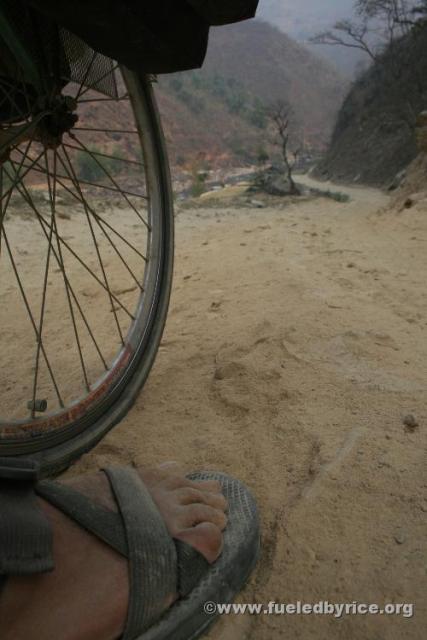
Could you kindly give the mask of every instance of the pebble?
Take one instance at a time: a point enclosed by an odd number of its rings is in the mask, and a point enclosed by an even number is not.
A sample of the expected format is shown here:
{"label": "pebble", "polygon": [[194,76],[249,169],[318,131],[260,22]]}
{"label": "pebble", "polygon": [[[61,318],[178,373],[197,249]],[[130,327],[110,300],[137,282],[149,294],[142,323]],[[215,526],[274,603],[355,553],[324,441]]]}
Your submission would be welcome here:
{"label": "pebble", "polygon": [[411,430],[415,430],[419,425],[418,421],[417,420],[414,415],[410,414],[409,414],[403,418],[403,423],[407,429]]}
{"label": "pebble", "polygon": [[222,368],[217,368],[214,373],[214,379],[217,380],[223,380],[225,376]]}
{"label": "pebble", "polygon": [[263,202],[256,200],[251,200],[250,203],[253,207],[258,208],[265,208],[265,206]]}
{"label": "pebble", "polygon": [[401,532],[399,532],[394,535],[394,539],[397,544],[401,545],[405,543],[406,539],[403,533]]}
{"label": "pebble", "polygon": [[67,220],[69,220],[71,219],[71,215],[69,213],[62,211],[57,211],[56,214],[59,218]]}

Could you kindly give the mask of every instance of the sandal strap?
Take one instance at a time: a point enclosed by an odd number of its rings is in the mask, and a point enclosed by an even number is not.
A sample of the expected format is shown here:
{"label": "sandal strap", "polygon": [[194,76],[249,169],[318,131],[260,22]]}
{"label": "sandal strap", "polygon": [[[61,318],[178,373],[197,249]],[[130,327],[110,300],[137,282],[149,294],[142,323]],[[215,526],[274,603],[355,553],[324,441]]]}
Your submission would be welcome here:
{"label": "sandal strap", "polygon": [[178,565],[178,592],[181,597],[186,597],[197,587],[202,579],[209,571],[210,565],[204,556],[188,544],[178,540],[174,540],[176,548]]}
{"label": "sandal strap", "polygon": [[129,574],[130,590],[128,614],[125,630],[122,640],[133,640],[160,619],[164,613],[165,604],[176,591],[177,579],[177,557],[175,545],[167,530],[166,524],[136,470],[132,468],[110,467],[104,470],[110,481],[123,521],[129,553]]}
{"label": "sandal strap", "polygon": [[110,482],[120,513],[111,511],[69,486],[52,481],[42,481],[36,487],[36,493],[76,522],[84,529],[97,537],[129,560],[130,600],[126,630],[123,640],[131,640],[139,635],[163,615],[165,603],[172,594],[178,592],[181,597],[189,595],[209,570],[209,563],[200,553],[186,543],[178,540],[172,541],[162,517],[137,472],[131,468],[108,468],[103,470]]}
{"label": "sandal strap", "polygon": [[82,528],[96,536],[124,557],[128,558],[128,548],[121,515],[103,507],[70,486],[51,481],[42,481],[36,487],[36,493],[81,526]]}
{"label": "sandal strap", "polygon": [[23,575],[37,574],[52,571],[54,567],[53,552],[53,539],[51,527],[48,519],[41,509],[34,492],[36,482],[39,469],[38,465],[30,460],[24,460],[12,458],[0,458],[0,574]]}

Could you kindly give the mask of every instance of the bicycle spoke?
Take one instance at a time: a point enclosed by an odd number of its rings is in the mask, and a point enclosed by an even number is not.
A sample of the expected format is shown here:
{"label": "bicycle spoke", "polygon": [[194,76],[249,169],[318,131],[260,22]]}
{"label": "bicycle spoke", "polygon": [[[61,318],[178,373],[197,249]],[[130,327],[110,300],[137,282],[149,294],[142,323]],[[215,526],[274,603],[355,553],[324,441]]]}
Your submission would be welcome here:
{"label": "bicycle spoke", "polygon": [[[68,243],[58,232],[54,230],[53,232],[54,236],[59,238],[61,245],[65,247],[67,250],[104,290],[112,296],[114,300],[121,309],[127,314],[130,319],[134,321],[135,319],[134,315],[126,308],[120,300],[112,291],[108,291],[105,285],[78,254],[72,248]],[[40,213],[36,213],[37,216],[41,223],[50,231],[51,226],[44,217]]]}
{"label": "bicycle spoke", "polygon": [[104,225],[115,235],[133,251],[146,263],[148,262],[147,256],[145,256],[121,234],[91,207],[88,203],[86,199],[75,193],[68,187],[58,179],[58,183],[71,195],[77,200],[79,204],[82,204],[87,207],[90,213],[91,213],[98,223]]}
{"label": "bicycle spoke", "polygon": [[[17,93],[16,88],[17,87],[13,86],[12,87],[8,93],[4,92],[4,97],[2,101],[0,103],[0,108],[2,108],[5,104],[9,103],[10,104],[20,112],[21,111],[12,96],[16,94]],[[22,111],[19,115],[23,116]]]}
{"label": "bicycle spoke", "polygon": [[[12,181],[12,187],[6,195],[7,199],[5,203],[5,196],[3,193],[3,174],[4,166],[5,165],[1,164],[1,183],[0,206],[0,258],[1,256],[2,243],[3,231],[3,226],[6,214],[7,208],[11,199],[13,191],[13,184],[17,184]],[[18,168],[18,177],[24,161],[28,153],[32,143],[31,139],[27,144],[22,160]]]}
{"label": "bicycle spoke", "polygon": [[116,134],[134,134],[139,135],[139,132],[136,130],[123,130],[109,129],[101,128],[81,127],[73,127],[73,131],[97,132],[103,133]]}
{"label": "bicycle spoke", "polygon": [[[132,160],[115,156],[110,155],[97,151],[90,150],[90,155],[97,156],[112,160],[118,161],[129,164],[135,165],[139,167],[144,168],[144,164],[135,160]],[[74,145],[67,143],[62,143],[64,147],[78,151],[82,151],[82,149]]]}
{"label": "bicycle spoke", "polygon": [[96,98],[80,99],[78,100],[79,104],[91,103],[110,102],[115,102],[115,103],[123,101],[129,101],[129,94],[125,94],[124,96],[117,98]]}
{"label": "bicycle spoke", "polygon": [[8,255],[14,272],[21,295],[36,336],[36,340],[40,342],[40,348],[53,383],[56,394],[61,408],[64,408],[64,404],[49,360],[43,343],[38,334],[37,326],[30,306],[18,271],[4,226],[3,224],[3,236]]}
{"label": "bicycle spoke", "polygon": [[[85,180],[79,179],[79,183],[86,186],[91,186],[98,189],[108,190],[123,196],[134,197],[142,199],[148,201],[148,196],[130,192],[115,188],[110,186],[92,182]],[[46,174],[45,169],[38,167],[33,169],[35,172],[40,173]],[[69,181],[72,179],[68,176],[60,175],[56,177],[61,180],[65,180]],[[141,220],[146,225],[148,224],[141,219]],[[27,168],[31,169],[34,167],[29,167]]]}
{"label": "bicycle spoke", "polygon": [[[65,269],[61,246],[58,237],[58,233],[56,217],[56,211],[53,209],[52,218],[52,226],[56,233],[56,237],[58,254],[61,264],[60,268],[63,276],[64,285],[72,323],[78,353],[86,388],[89,393],[90,387],[80,339],[71,298],[67,281],[64,277]],[[56,176],[57,154],[56,149],[54,152],[54,173]],[[56,199],[56,178],[54,178],[54,187],[55,201]],[[48,176],[47,180],[49,184],[49,191],[51,191],[50,186],[50,180]]]}
{"label": "bicycle spoke", "polygon": [[81,148],[83,150],[90,154],[91,156],[97,164],[103,171],[108,178],[113,184],[115,188],[119,191],[127,203],[137,215],[139,218],[150,232],[151,230],[147,222],[145,221],[131,201],[129,200],[127,192],[123,191],[118,184],[104,166],[92,155],[90,151],[75,135],[70,136],[74,139]]}
{"label": "bicycle spoke", "polygon": [[[2,196],[3,199],[8,198],[8,203],[10,202],[11,196],[16,186],[35,166],[43,155],[44,152],[42,151],[35,160],[32,161],[32,164],[28,165],[23,164],[26,156],[19,149],[15,149],[20,152],[23,156],[21,163],[21,168],[25,168],[27,170],[21,174],[18,173],[18,175],[16,179],[11,186]],[[3,219],[6,211],[4,209],[3,214]],[[28,149],[32,141],[31,139],[28,147]]]}
{"label": "bicycle spoke", "polygon": [[[62,182],[62,178],[74,182],[73,178],[69,175],[56,177],[58,184],[64,189],[81,204],[88,207],[88,209],[94,217],[98,221],[104,225],[131,249],[146,263],[148,262],[148,258],[145,256],[121,234],[96,212],[90,206],[82,195],[74,193],[69,187]],[[45,175],[47,171],[38,164],[34,170]],[[58,157],[65,171],[68,172],[59,154]]]}
{"label": "bicycle spoke", "polygon": [[92,58],[87,68],[77,93],[75,97],[76,102],[77,101],[82,93],[83,87],[92,69],[95,60],[98,54],[95,50],[92,56]]}
{"label": "bicycle spoke", "polygon": [[89,87],[88,87],[83,91],[80,93],[80,97],[86,94],[88,91],[92,90],[109,75],[114,75],[114,74],[119,68],[119,64],[115,64],[109,71],[105,73],[99,78],[95,81],[93,82],[93,86]]}
{"label": "bicycle spoke", "polygon": [[3,212],[3,193],[4,173],[3,164],[0,164],[0,219],[1,223],[0,228],[0,259],[1,261],[2,251],[2,225],[4,217]]}
{"label": "bicycle spoke", "polygon": [[[146,81],[108,61],[89,48],[72,68],[65,85],[54,87],[48,76],[50,68],[59,72],[60,59],[41,60],[41,82],[33,84],[23,77],[20,68],[0,80],[1,141],[0,158],[0,285],[3,336],[21,347],[23,357],[15,359],[6,351],[7,369],[1,381],[22,380],[24,396],[15,398],[14,385],[5,386],[5,400],[0,418],[0,456],[4,446],[25,453],[68,440],[95,419],[101,424],[116,406],[115,388],[125,386],[138,365],[136,355],[146,367],[150,362],[151,322],[165,320],[160,296],[168,293],[168,280],[159,277],[171,254],[162,234],[162,224],[170,224],[161,190],[165,186],[157,152],[149,140],[156,134],[157,119],[153,117],[150,92],[140,91]],[[75,113],[77,126],[66,129]]]}
{"label": "bicycle spoke", "polygon": [[[50,232],[47,251],[44,274],[42,293],[42,298],[39,323],[38,328],[38,338],[37,342],[33,384],[33,390],[31,410],[31,418],[34,419],[37,394],[38,378],[39,373],[40,355],[42,337],[45,313],[46,300],[48,279],[50,266],[50,262],[52,242],[53,226]],[[50,202],[52,219],[55,214],[55,204],[56,196],[55,191],[52,199],[52,195],[49,182]],[[48,156],[46,151],[45,156],[45,162],[48,167]]]}
{"label": "bicycle spoke", "polygon": [[110,301],[111,309],[113,313],[118,332],[123,346],[124,346],[124,339],[117,313],[112,296],[108,278],[102,258],[100,249],[96,237],[89,212],[86,205],[86,202],[81,191],[80,187],[67,153],[64,148],[65,157],[66,156],[71,173],[70,176],[72,178],[75,188],[77,189],[82,200],[87,220],[98,259],[99,264],[108,293]]}
{"label": "bicycle spoke", "polygon": [[[10,90],[5,96],[4,100],[0,104],[1,108],[5,102],[5,101],[9,100],[17,110],[19,115],[23,116],[23,119],[27,119],[30,112],[31,111],[28,96],[26,83],[24,81],[23,77],[22,70],[18,71],[19,77],[20,78],[16,77],[17,82],[11,83],[5,78],[1,78],[1,87],[9,85]],[[12,96],[20,93],[24,95],[27,106],[27,114],[23,113],[21,109]],[[17,84],[18,80],[22,84]]]}
{"label": "bicycle spoke", "polygon": [[[42,331],[44,314],[45,294],[50,261],[50,249],[47,258],[41,315],[38,332],[35,322],[24,288],[5,233],[4,226],[4,217],[13,192],[13,188],[20,182],[22,183],[24,176],[19,173],[28,154],[32,143],[31,138],[28,143],[21,162],[16,171],[16,179],[8,193],[8,198],[3,210],[0,224],[0,228],[4,237],[12,266],[26,308],[36,334],[37,343],[36,362],[31,413],[34,419],[35,396],[37,385],[40,351],[42,352],[49,372],[61,407],[63,404],[52,368],[46,354],[42,340]],[[39,158],[44,154],[42,153]]]}
{"label": "bicycle spoke", "polygon": [[[2,228],[8,206],[17,183],[22,180],[31,168],[31,167],[22,175],[19,173],[24,166],[24,162],[29,152],[32,143],[32,139],[30,139],[24,152],[20,152],[22,155],[22,159],[19,165],[17,172],[17,177],[15,181],[12,181],[12,185],[6,192],[1,194],[1,203],[0,224],[0,228]],[[37,160],[37,161],[42,157],[43,153],[41,153]],[[5,205],[4,203],[5,199],[6,201]]]}
{"label": "bicycle spoke", "polygon": [[[115,301],[120,307],[128,316],[130,319],[135,320],[135,318],[130,312],[115,295],[111,290],[110,292],[105,285],[91,269],[87,265],[81,257],[77,254],[63,237],[58,234],[58,238],[61,243],[67,250],[84,268],[92,277],[106,292],[112,296]],[[40,215],[41,222],[50,230],[50,226],[48,222]],[[56,233],[54,230],[54,234],[56,237]]]}
{"label": "bicycle spoke", "polygon": [[[77,199],[79,203],[83,204],[94,218],[98,226],[104,235],[118,257],[142,293],[144,290],[139,280],[135,275],[111,238],[104,228],[104,224],[109,228],[125,243],[132,249],[147,263],[147,259],[135,248],[118,232],[114,229],[100,216],[94,211],[82,194],[82,199],[72,191],[67,189],[71,195]],[[58,153],[59,158],[62,164],[62,160]],[[67,162],[70,162],[69,157]]]}
{"label": "bicycle spoke", "polygon": [[27,85],[24,78],[24,73],[22,69],[20,69],[19,72],[20,81],[24,87],[24,94],[28,113],[31,113],[31,107],[29,98],[28,93]]}
{"label": "bicycle spoke", "polygon": [[[52,253],[62,273],[64,279],[66,280],[67,286],[70,292],[91,339],[103,365],[105,370],[108,371],[108,366],[88,321],[80,303],[68,277],[65,270],[63,258],[60,259],[57,254],[54,247],[52,247]],[[40,219],[42,217],[37,208],[32,198],[24,184],[22,184],[21,187],[17,186],[17,190],[26,203],[28,204],[35,214],[41,229],[48,242],[49,240],[49,234]],[[56,229],[55,234],[58,240],[58,234]],[[6,171],[6,173],[10,179],[10,174]]]}

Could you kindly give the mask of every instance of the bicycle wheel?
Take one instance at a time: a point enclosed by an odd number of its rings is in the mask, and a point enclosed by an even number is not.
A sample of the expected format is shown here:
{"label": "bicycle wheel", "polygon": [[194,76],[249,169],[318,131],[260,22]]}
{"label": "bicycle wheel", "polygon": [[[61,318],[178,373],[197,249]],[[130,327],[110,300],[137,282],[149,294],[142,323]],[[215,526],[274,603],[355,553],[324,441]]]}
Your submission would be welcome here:
{"label": "bicycle wheel", "polygon": [[158,349],[168,309],[173,267],[173,207],[166,150],[150,79],[127,70],[82,45],[74,49],[72,64],[79,65],[80,82],[66,81],[56,95],[42,95],[16,74],[13,81],[0,72],[0,139],[4,141],[0,162],[0,341],[2,353],[0,431],[0,456],[29,456],[39,461],[44,475],[56,473],[90,448],[127,413],[146,379]]}

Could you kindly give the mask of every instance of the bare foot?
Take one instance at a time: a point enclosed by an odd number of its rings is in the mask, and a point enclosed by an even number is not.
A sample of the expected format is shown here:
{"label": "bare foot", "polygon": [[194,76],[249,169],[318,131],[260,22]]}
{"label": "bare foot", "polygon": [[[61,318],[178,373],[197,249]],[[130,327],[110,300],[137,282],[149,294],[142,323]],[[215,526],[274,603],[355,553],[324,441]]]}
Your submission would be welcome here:
{"label": "bare foot", "polygon": [[[115,640],[122,635],[126,619],[129,595],[127,560],[47,503],[40,501],[53,526],[55,567],[54,573],[22,578],[10,577],[0,599],[0,633],[2,640]],[[212,564],[222,551],[222,532],[226,525],[226,501],[217,482],[195,482],[188,480],[177,464],[167,464],[154,469],[138,469],[172,536],[194,547]],[[118,510],[105,474],[100,473],[80,477],[67,481],[70,485],[111,510]],[[166,610],[178,596],[172,592],[164,605]]]}

